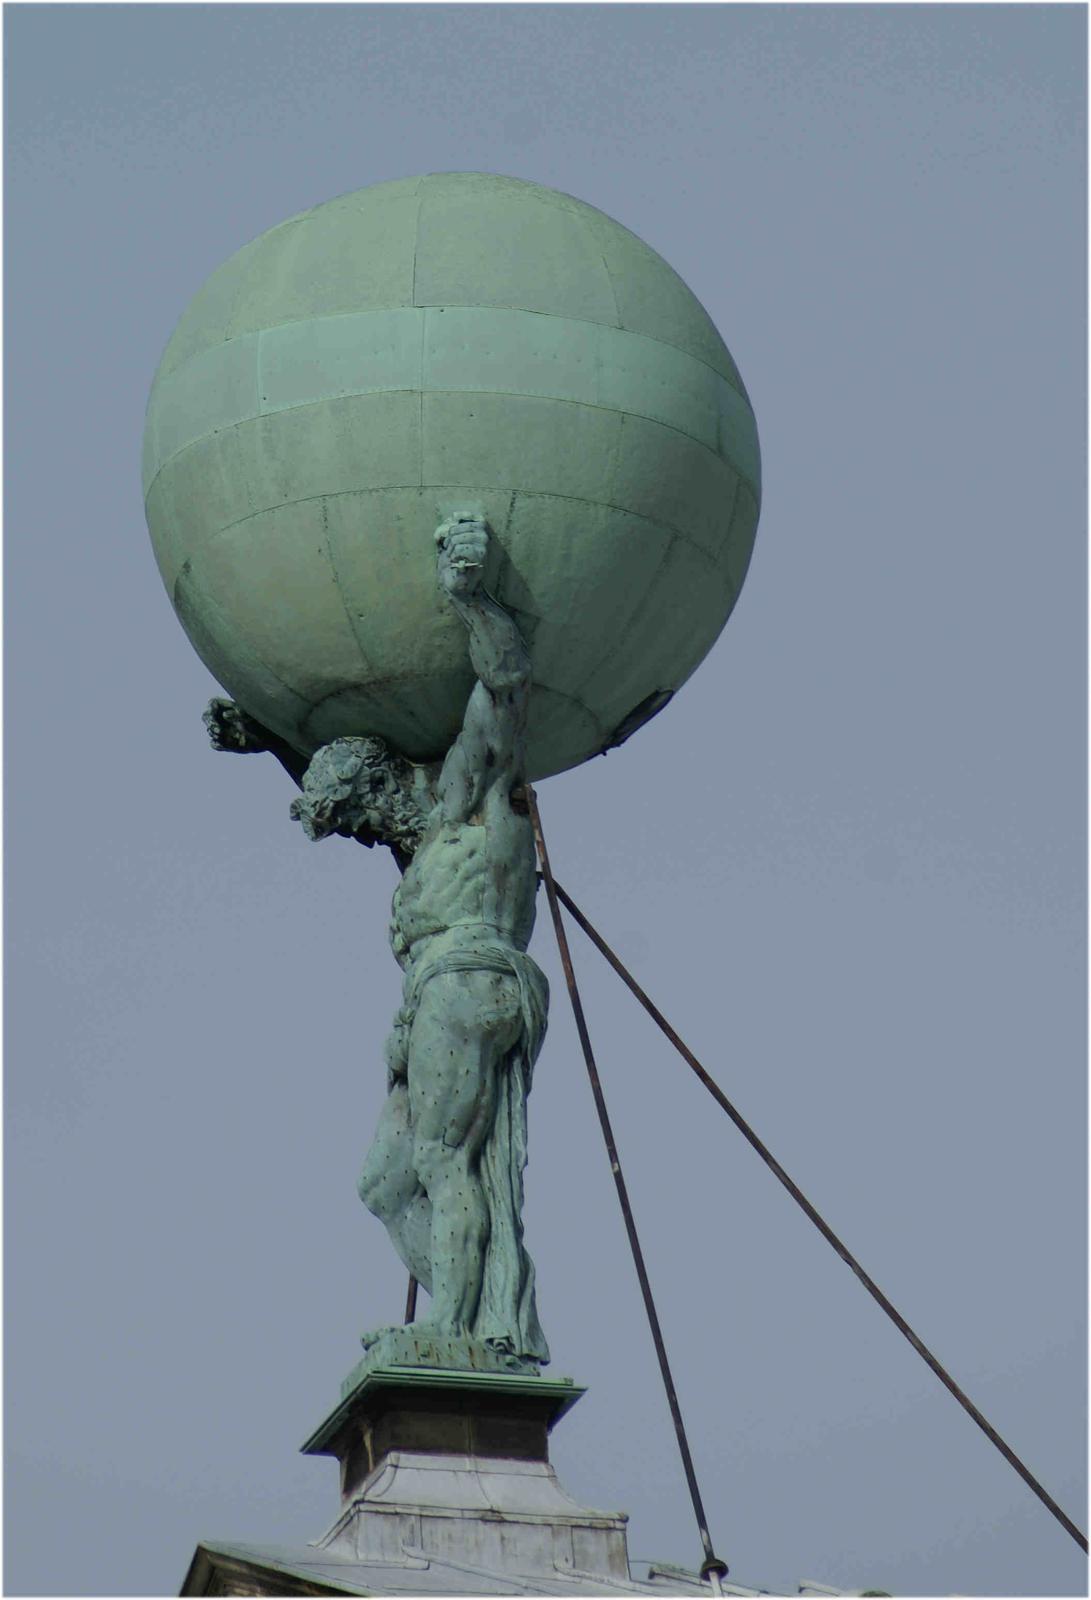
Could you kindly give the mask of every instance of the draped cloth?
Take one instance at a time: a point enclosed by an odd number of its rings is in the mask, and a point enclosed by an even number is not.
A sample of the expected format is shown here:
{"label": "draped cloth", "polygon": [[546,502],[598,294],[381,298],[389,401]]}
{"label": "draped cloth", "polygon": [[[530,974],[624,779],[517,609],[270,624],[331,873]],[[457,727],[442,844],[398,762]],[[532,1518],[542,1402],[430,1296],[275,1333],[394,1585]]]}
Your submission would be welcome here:
{"label": "draped cloth", "polygon": [[522,1025],[520,1037],[499,1066],[493,1121],[479,1156],[479,1175],[490,1219],[481,1293],[471,1335],[524,1360],[544,1364],[549,1362],[549,1350],[536,1310],[534,1266],[523,1244],[523,1175],[527,1162],[527,1103],[534,1067],[544,1039],[548,1009],[549,981],[528,955],[498,942],[447,951],[408,975],[401,1017],[409,1033],[425,984],[437,974],[482,971],[513,976],[518,983]]}

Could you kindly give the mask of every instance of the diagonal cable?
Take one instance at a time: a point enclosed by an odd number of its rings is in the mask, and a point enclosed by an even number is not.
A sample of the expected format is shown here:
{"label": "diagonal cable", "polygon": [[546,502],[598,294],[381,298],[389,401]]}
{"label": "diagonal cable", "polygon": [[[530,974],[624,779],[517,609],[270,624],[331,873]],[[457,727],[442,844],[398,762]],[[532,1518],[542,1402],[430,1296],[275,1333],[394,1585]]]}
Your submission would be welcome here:
{"label": "diagonal cable", "polygon": [[700,1491],[642,1251],[584,1015],[545,842],[534,790],[527,784],[525,793],[568,991],[633,1258],[658,1360],[705,1558],[699,1572],[710,1581],[714,1595],[722,1594],[721,1579],[727,1576],[728,1567],[714,1552]]}
{"label": "diagonal cable", "polygon": [[1088,1553],[1088,1540],[957,1384],[804,1195],[600,935],[561,886],[542,872],[552,899],[552,892],[620,977],[731,1120],[849,1268],[958,1402],[1084,1552]]}

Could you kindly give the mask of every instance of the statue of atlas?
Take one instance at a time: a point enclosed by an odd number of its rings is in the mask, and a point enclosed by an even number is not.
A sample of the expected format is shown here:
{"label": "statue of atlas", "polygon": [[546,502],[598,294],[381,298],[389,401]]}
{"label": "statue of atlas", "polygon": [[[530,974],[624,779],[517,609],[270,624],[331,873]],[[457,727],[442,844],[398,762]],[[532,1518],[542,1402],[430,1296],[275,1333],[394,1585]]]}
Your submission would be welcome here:
{"label": "statue of atlas", "polygon": [[401,1259],[431,1297],[430,1308],[408,1331],[482,1340],[517,1364],[535,1367],[550,1358],[536,1310],[533,1267],[522,1240],[523,1173],[527,1159],[526,1101],[546,1025],[549,986],[526,952],[534,922],[536,879],[533,833],[523,793],[531,660],[514,620],[481,585],[489,537],[485,522],[469,515],[451,518],[436,530],[438,586],[466,627],[475,681],[459,734],[441,764],[414,765],[375,737],[344,737],[318,750],[309,763],[230,701],[213,700],[204,716],[215,748],[239,751],[272,750],[303,787],[291,810],[312,840],[335,833],[390,846],[404,874],[394,895],[390,936],[394,954],[404,972],[403,999],[386,1046],[388,1093],[358,1186],[363,1203],[383,1222]]}

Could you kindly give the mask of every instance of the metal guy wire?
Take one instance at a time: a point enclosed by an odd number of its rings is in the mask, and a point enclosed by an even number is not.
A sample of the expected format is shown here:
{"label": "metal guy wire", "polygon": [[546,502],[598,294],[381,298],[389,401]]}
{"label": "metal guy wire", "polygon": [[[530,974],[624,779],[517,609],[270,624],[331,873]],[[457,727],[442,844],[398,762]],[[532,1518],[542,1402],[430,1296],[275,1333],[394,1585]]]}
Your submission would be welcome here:
{"label": "metal guy wire", "polygon": [[700,1491],[649,1280],[581,1002],[534,792],[528,783],[525,791],[562,965],[594,1099],[606,1147],[658,1360],[705,1558],[700,1569],[702,1578],[709,1578],[714,1594],[722,1594],[721,1579],[728,1575],[728,1567],[714,1552]]}
{"label": "metal guy wire", "polygon": [[952,1378],[800,1190],[604,940],[560,885],[546,876],[547,892],[557,897],[659,1027],[735,1125],[870,1294],[957,1401],[1083,1551],[1088,1553],[1088,1540]]}

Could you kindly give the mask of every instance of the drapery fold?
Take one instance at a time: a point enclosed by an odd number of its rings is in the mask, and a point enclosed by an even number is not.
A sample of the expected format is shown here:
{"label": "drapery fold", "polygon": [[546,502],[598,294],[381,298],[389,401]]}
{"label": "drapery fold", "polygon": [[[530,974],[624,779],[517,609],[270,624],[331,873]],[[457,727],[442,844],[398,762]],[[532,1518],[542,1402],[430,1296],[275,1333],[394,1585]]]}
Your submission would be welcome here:
{"label": "drapery fold", "polygon": [[409,975],[401,1018],[411,1028],[425,983],[440,973],[483,971],[511,975],[519,985],[522,1034],[500,1065],[493,1122],[479,1156],[479,1172],[489,1214],[490,1228],[484,1263],[482,1290],[470,1334],[525,1361],[546,1365],[550,1353],[536,1310],[534,1267],[523,1243],[524,1172],[527,1161],[527,1102],[535,1064],[545,1036],[549,993],[548,980],[529,956],[499,942],[448,951]]}

